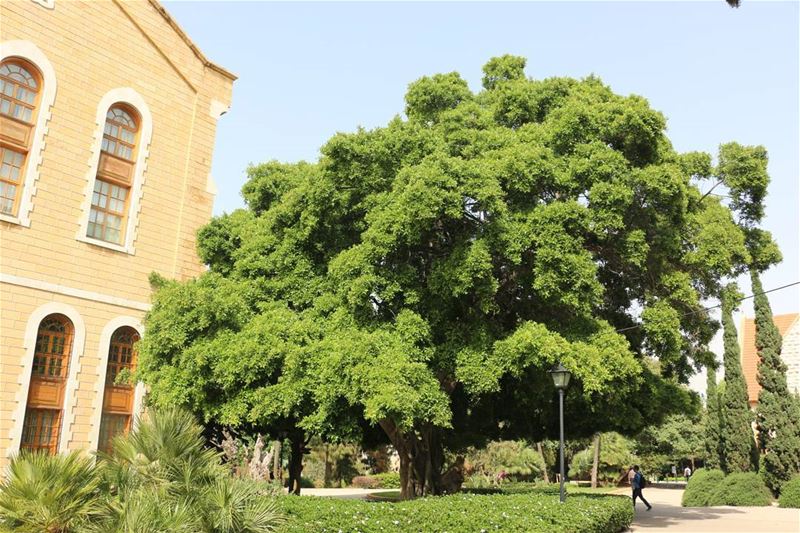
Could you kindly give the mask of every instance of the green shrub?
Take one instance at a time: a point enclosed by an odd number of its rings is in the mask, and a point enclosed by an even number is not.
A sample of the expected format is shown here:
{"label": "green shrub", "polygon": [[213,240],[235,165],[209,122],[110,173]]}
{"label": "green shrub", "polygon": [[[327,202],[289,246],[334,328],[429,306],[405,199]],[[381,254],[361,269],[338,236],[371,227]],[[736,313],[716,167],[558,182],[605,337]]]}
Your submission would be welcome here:
{"label": "green shrub", "polygon": [[76,531],[84,524],[98,517],[102,511],[101,503],[97,497],[101,482],[96,474],[93,460],[77,452],[66,455],[49,455],[39,452],[23,452],[12,459],[5,480],[0,483],[0,531],[16,531],[22,533],[40,533],[44,531],[55,531],[66,533]]}
{"label": "green shrub", "polygon": [[371,476],[379,481],[379,488],[386,489],[398,489],[401,487],[400,480],[400,476],[399,472],[385,472],[387,473],[382,473]]}
{"label": "green shrub", "polygon": [[779,500],[779,506],[785,508],[800,508],[800,476],[795,476],[781,486],[781,492]]}
{"label": "green shrub", "polygon": [[712,505],[710,498],[722,482],[725,476],[723,472],[719,470],[702,468],[696,471],[690,478],[682,498],[682,505],[685,507],[702,507]]}
{"label": "green shrub", "polygon": [[357,476],[352,479],[351,484],[353,487],[365,489],[375,489],[379,488],[379,480],[372,476]]}
{"label": "green shrub", "polygon": [[723,481],[712,494],[711,499],[711,505],[746,506],[770,506],[772,499],[772,495],[762,479],[757,473],[751,472],[745,473],[733,473],[725,477]]}
{"label": "green shrub", "polygon": [[544,461],[541,455],[533,448],[520,441],[495,441],[489,443],[485,449],[479,451],[473,461],[477,470],[496,478],[502,473],[513,479],[534,479],[541,478],[545,467]]}
{"label": "green shrub", "polygon": [[[463,489],[463,492],[474,494],[504,494],[508,495],[513,494],[545,494],[558,495],[560,492],[560,485],[554,483],[536,482],[538,483],[518,482],[510,482],[486,487],[473,487]],[[569,485],[566,490],[569,492]]]}
{"label": "green shrub", "polygon": [[275,506],[274,488],[271,484],[231,478],[229,469],[222,465],[219,454],[206,448],[202,430],[191,414],[179,409],[149,410],[130,434],[114,439],[112,454],[100,453],[98,462],[77,453],[53,456],[23,453],[12,459],[6,480],[0,483],[0,531],[17,531],[21,533],[133,533],[148,532],[193,533],[203,532],[226,533],[270,533],[283,521]]}
{"label": "green shrub", "polygon": [[433,533],[472,531],[492,531],[538,533],[615,533],[626,529],[632,521],[633,510],[628,497],[582,495],[569,497],[565,504],[560,504],[556,496],[540,494],[489,495],[458,494],[440,497],[432,497],[395,503],[377,503],[354,500],[338,500],[310,497],[280,497],[280,506],[287,515],[287,523],[277,531],[281,533],[303,533],[311,531],[321,533],[352,533],[356,532],[373,533],[388,531],[399,533],[415,533],[422,531]]}
{"label": "green shrub", "polygon": [[400,473],[392,472],[366,476],[357,476],[352,479],[351,485],[358,488],[371,489],[393,489],[400,488]]}
{"label": "green shrub", "polygon": [[758,474],[752,472],[744,473],[736,473],[725,476],[721,471],[700,469],[691,478],[683,496],[682,505],[688,507],[721,506],[767,506],[771,504],[772,497],[763,480]]}

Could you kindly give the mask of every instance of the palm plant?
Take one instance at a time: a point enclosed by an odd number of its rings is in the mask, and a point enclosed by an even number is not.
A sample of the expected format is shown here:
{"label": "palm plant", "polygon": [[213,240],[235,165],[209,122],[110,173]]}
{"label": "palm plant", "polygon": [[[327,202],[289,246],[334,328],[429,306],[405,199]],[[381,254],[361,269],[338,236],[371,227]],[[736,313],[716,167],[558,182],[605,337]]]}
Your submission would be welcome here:
{"label": "palm plant", "polygon": [[181,409],[174,408],[150,412],[129,435],[114,439],[112,455],[101,454],[101,473],[108,498],[105,515],[93,529],[100,532],[168,531],[173,532],[189,531],[203,533],[264,533],[273,531],[281,521],[273,500],[254,483],[232,479],[221,465],[219,454],[206,448],[201,429],[191,414]]}
{"label": "palm plant", "polygon": [[101,515],[100,480],[96,474],[93,459],[76,452],[65,455],[50,455],[40,452],[23,452],[12,459],[7,476],[0,484],[0,529],[24,533],[70,533],[79,531],[85,524]]}

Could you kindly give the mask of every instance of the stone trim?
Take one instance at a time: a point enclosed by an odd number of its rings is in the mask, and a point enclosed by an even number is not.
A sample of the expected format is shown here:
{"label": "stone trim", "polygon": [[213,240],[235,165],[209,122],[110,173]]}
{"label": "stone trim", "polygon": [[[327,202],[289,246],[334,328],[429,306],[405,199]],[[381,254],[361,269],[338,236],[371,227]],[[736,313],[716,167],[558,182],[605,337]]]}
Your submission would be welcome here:
{"label": "stone trim", "polygon": [[[81,205],[81,215],[76,240],[135,256],[135,242],[144,183],[146,166],[152,135],[152,116],[143,98],[132,88],[125,87],[109,90],[98,103],[94,136],[92,143],[83,201]],[[115,103],[124,103],[134,108],[139,113],[141,121],[141,130],[138,150],[130,193],[130,200],[125,231],[125,242],[121,244],[110,243],[87,236],[87,232],[94,184],[96,178],[107,111]]]}
{"label": "stone trim", "polygon": [[50,9],[54,9],[55,5],[55,0],[31,0],[35,3],[45,8]]}
{"label": "stone trim", "polygon": [[63,295],[137,310],[142,311],[150,311],[151,304],[104,294],[33,279],[0,273],[0,283],[10,284]]}
{"label": "stone trim", "polygon": [[[100,338],[98,350],[99,361],[97,380],[95,384],[95,397],[92,403],[93,410],[90,423],[90,450],[97,450],[99,445],[99,434],[101,421],[110,343],[112,335],[118,328],[128,326],[136,330],[141,338],[143,334],[144,328],[140,320],[130,316],[120,316],[109,321],[103,329]],[[140,391],[140,384],[137,383],[134,395],[133,416],[135,421],[141,407],[141,397],[138,406],[136,401]]]}
{"label": "stone trim", "polygon": [[43,92],[41,96],[37,119],[34,129],[33,137],[28,155],[22,184],[23,188],[16,216],[0,214],[0,220],[30,228],[30,214],[33,209],[33,201],[36,191],[36,183],[39,177],[39,167],[42,160],[45,143],[45,137],[48,131],[47,124],[51,117],[51,111],[56,96],[57,84],[55,72],[52,65],[45,55],[33,42],[21,40],[11,40],[0,43],[0,61],[13,57],[17,57],[27,60],[36,66],[42,75]]}
{"label": "stone trim", "polygon": [[10,445],[6,453],[9,458],[19,451],[32,370],[36,340],[39,325],[44,318],[52,314],[62,314],[71,320],[74,328],[73,342],[65,391],[64,401],[62,407],[63,412],[58,451],[67,451],[67,447],[72,437],[72,425],[74,421],[74,407],[77,397],[76,393],[78,384],[77,378],[81,366],[86,333],[84,321],[78,312],[72,307],[66,304],[58,302],[49,302],[39,307],[31,313],[27,322],[23,344],[25,352],[23,367],[18,379],[19,388],[15,400],[17,404],[11,415]]}

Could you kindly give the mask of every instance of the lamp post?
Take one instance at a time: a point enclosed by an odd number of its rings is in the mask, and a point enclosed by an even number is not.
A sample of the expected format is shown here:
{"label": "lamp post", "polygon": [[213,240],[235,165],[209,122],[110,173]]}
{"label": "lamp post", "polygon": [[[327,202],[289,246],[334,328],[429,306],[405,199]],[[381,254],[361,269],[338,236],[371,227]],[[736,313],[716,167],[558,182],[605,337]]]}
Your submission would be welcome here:
{"label": "lamp post", "polygon": [[565,391],[569,383],[571,375],[569,371],[558,362],[549,372],[553,380],[555,386],[559,393],[559,410],[560,432],[560,446],[559,450],[560,468],[560,502],[564,503],[566,498],[565,487],[565,472],[564,449],[564,418],[563,414],[564,402],[564,397]]}

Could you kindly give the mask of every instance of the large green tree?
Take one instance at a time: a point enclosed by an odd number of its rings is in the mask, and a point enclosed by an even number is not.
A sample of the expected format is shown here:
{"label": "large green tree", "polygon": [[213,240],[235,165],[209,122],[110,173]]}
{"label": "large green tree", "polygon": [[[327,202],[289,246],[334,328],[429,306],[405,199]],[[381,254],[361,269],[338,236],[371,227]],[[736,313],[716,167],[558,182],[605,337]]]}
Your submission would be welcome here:
{"label": "large green tree", "polygon": [[556,433],[555,392],[546,370],[559,359],[574,375],[566,403],[571,438],[612,430],[630,434],[676,410],[692,410],[697,404],[683,385],[696,364],[704,363],[716,326],[699,302],[719,291],[720,280],[737,270],[746,256],[741,231],[717,197],[700,194],[697,183],[715,176],[708,153],[677,154],[665,134],[666,119],[640,96],[618,96],[597,78],[528,80],[523,57],[494,57],[484,68],[483,90],[475,94],[456,72],[425,77],[408,86],[405,114],[376,129],[337,134],[325,144],[319,162],[252,166],[243,193],[248,208],[217,218],[200,233],[200,255],[210,268],[197,282],[169,283],[155,295],[142,348],[140,375],[150,385],[152,402],[186,404],[209,420],[232,425],[251,424],[336,437],[360,438],[378,426],[400,454],[403,497],[441,492],[446,448],[453,450],[491,438],[540,440]]}
{"label": "large green tree", "polygon": [[742,297],[735,283],[730,283],[723,290],[721,295],[724,354],[725,389],[720,401],[721,445],[721,468],[727,473],[746,472],[758,469],[757,451],[752,426],[754,415],[750,409],[746,382],[742,370],[738,338],[732,315]]}

